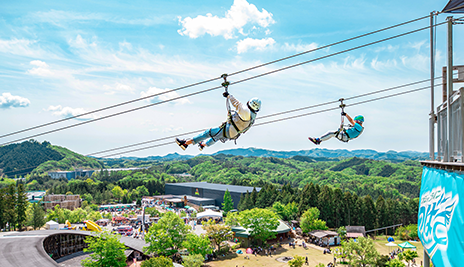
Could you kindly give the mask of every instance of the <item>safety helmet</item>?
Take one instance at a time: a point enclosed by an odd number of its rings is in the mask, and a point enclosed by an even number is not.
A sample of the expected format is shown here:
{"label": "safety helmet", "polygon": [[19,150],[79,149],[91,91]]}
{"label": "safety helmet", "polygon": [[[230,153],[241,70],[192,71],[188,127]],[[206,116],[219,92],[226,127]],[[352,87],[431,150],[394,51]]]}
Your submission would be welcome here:
{"label": "safety helmet", "polygon": [[365,122],[364,121],[364,117],[361,115],[359,115],[355,117],[354,120],[355,121]]}
{"label": "safety helmet", "polygon": [[255,98],[250,99],[247,104],[248,104],[249,107],[256,112],[258,112],[259,111],[261,106],[261,102],[258,98],[254,97]]}

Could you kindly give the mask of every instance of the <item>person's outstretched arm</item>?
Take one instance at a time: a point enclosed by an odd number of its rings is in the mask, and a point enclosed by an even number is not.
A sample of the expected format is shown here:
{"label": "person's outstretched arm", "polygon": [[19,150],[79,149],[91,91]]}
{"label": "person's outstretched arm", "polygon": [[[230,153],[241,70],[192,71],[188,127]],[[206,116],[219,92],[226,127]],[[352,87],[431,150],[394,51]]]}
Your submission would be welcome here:
{"label": "person's outstretched arm", "polygon": [[355,124],[355,122],[346,112],[345,115],[347,119],[348,119],[352,126],[353,125]]}
{"label": "person's outstretched arm", "polygon": [[251,116],[250,111],[248,108],[249,107],[244,107],[242,103],[233,97],[232,95],[228,95],[228,99],[229,99],[231,103],[235,108],[240,117],[241,118],[246,121],[249,120],[250,120]]}

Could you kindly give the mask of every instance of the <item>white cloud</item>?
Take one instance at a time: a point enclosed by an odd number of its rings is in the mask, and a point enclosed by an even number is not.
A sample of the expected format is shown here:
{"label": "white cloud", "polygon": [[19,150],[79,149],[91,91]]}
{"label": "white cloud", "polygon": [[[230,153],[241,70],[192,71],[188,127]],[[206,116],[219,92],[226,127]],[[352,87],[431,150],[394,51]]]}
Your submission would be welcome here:
{"label": "white cloud", "polygon": [[35,47],[32,46],[38,42],[34,40],[20,39],[12,38],[14,39],[8,40],[4,40],[0,39],[0,53],[4,53],[9,54],[25,56],[32,57],[42,56],[45,53],[39,49]]}
{"label": "white cloud", "polygon": [[123,84],[119,82],[112,86],[106,85],[104,85],[104,89],[108,91],[107,92],[106,94],[112,95],[116,93],[117,92],[125,92],[132,93],[134,92],[134,88],[126,84]]}
{"label": "white cloud", "polygon": [[297,52],[302,52],[312,50],[317,48],[319,46],[315,43],[307,44],[300,44],[302,43],[296,44],[291,44],[285,43],[282,48],[286,51]]}
{"label": "white cloud", "polygon": [[[170,92],[148,99],[153,103],[160,101],[163,101],[170,100],[174,98],[179,97],[179,94],[176,92]],[[146,97],[152,95],[160,94],[168,91],[171,89],[160,89],[155,87],[151,87],[145,92],[141,92],[141,97]],[[177,104],[186,104],[191,102],[186,98],[180,98],[182,99],[175,100],[173,101]]]}
{"label": "white cloud", "polygon": [[206,14],[206,16],[200,15],[194,18],[188,17],[183,19],[179,16],[179,22],[182,26],[182,29],[177,32],[184,36],[188,36],[191,38],[196,38],[203,35],[208,34],[212,36],[222,36],[226,39],[234,38],[235,32],[237,31],[243,35],[243,27],[249,23],[255,23],[264,28],[275,22],[272,18],[272,14],[265,10],[259,11],[255,5],[249,3],[245,0],[234,0],[233,4],[223,17],[214,16],[210,13]]}
{"label": "white cloud", "polygon": [[162,24],[169,20],[167,17],[158,17],[130,19],[113,16],[101,13],[82,13],[66,11],[58,10],[52,10],[44,12],[41,11],[34,13],[26,18],[35,21],[33,22],[38,22],[49,23],[59,27],[64,27],[70,23],[81,22],[104,21],[117,24],[142,25],[145,26],[150,26],[158,24]]}
{"label": "white cloud", "polygon": [[0,108],[5,109],[11,108],[14,107],[25,107],[29,106],[30,102],[28,99],[20,96],[14,96],[10,93],[2,93],[4,94],[0,95]]}
{"label": "white cloud", "polygon": [[52,76],[54,73],[50,70],[49,65],[44,62],[39,60],[35,60],[30,62],[31,65],[35,66],[37,66],[27,71],[27,73],[34,75],[43,76]]}
{"label": "white cloud", "polygon": [[246,38],[246,39],[238,41],[237,44],[237,50],[238,54],[240,54],[246,52],[250,49],[254,48],[257,50],[263,50],[267,47],[269,47],[275,44],[275,40],[272,38],[254,39],[250,38]]}
{"label": "white cloud", "polygon": [[[53,115],[62,117],[67,118],[72,117],[88,112],[82,108],[80,108],[62,107],[61,105],[56,105],[58,106],[51,106],[46,110],[48,111],[52,111]],[[76,120],[88,120],[97,118],[99,117],[94,114],[91,114],[76,118]]]}

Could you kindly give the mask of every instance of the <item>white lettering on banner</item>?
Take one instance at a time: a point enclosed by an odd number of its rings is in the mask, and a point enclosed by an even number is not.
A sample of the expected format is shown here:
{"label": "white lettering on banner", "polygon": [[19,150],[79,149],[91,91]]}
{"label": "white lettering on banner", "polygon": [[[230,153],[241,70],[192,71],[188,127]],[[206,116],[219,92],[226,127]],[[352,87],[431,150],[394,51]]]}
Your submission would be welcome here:
{"label": "white lettering on banner", "polygon": [[422,194],[419,210],[419,223],[418,227],[419,232],[422,236],[421,240],[422,240],[424,246],[429,253],[430,257],[432,257],[438,249],[445,251],[448,246],[448,231],[450,227],[455,209],[459,201],[459,196],[457,195],[453,197],[451,192],[445,193],[445,190],[440,186]]}

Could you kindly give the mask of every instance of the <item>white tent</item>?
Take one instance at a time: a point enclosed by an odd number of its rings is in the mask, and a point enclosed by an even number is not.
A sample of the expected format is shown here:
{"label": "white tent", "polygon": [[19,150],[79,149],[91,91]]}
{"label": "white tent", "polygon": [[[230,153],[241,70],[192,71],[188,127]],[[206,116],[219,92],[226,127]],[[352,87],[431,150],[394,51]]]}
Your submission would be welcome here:
{"label": "white tent", "polygon": [[198,213],[196,217],[197,219],[205,217],[217,217],[221,218],[223,217],[221,212],[218,212],[210,210],[206,210],[206,211],[199,213]]}
{"label": "white tent", "polygon": [[49,230],[59,230],[59,224],[57,222],[50,220],[50,221],[46,223],[46,229]]}

